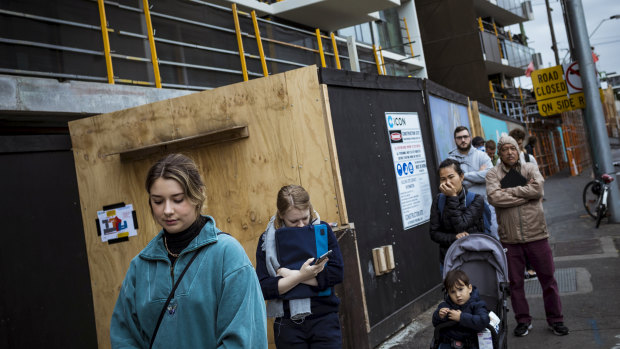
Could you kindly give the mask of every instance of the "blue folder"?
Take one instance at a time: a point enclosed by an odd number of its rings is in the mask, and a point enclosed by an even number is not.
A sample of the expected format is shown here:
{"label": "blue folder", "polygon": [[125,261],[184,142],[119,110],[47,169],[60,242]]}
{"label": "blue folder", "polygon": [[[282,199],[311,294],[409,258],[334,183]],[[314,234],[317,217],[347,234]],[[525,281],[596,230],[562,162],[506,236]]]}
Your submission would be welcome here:
{"label": "blue folder", "polygon": [[[328,251],[328,227],[324,224],[319,225],[311,225],[303,227],[286,227],[276,230],[275,235],[278,258],[281,267],[285,267],[292,270],[299,270],[308,258],[317,258]],[[294,299],[307,298],[317,296],[327,296],[331,294],[331,289],[329,288],[320,292],[314,291],[311,286],[303,284],[299,284],[282,296],[283,299]]]}

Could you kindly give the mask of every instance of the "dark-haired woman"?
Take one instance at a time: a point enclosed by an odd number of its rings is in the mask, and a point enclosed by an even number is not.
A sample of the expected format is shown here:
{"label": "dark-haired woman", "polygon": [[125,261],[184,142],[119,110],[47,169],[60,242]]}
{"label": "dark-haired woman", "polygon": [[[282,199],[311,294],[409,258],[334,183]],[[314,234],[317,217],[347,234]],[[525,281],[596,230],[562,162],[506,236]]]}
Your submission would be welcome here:
{"label": "dark-haired woman", "polygon": [[[112,317],[110,333],[112,348],[256,348],[267,348],[266,320],[265,307],[260,286],[252,265],[240,244],[232,236],[221,233],[212,217],[200,214],[205,198],[205,188],[196,164],[189,158],[180,154],[171,154],[156,162],[147,173],[146,184],[152,216],[163,229],[131,262],[120,291]],[[173,295],[169,303],[165,305],[169,295]],[[178,284],[176,291],[172,293],[173,285]]]}
{"label": "dark-haired woman", "polygon": [[479,233],[484,232],[484,223],[483,219],[484,203],[484,199],[481,195],[467,192],[466,188],[463,186],[464,174],[458,162],[452,159],[446,159],[439,166],[440,193],[434,198],[431,210],[430,227],[430,236],[433,241],[439,244],[440,256],[440,268],[443,275],[443,262],[447,251],[451,244],[458,239],[473,233]]}

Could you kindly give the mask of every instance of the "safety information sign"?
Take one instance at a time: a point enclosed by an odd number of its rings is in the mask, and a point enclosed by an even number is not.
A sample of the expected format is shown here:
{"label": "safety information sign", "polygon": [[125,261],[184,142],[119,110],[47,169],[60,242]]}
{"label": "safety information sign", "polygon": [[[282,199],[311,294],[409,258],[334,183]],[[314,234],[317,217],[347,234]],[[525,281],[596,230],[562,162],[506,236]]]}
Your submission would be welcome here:
{"label": "safety information sign", "polygon": [[132,213],[134,205],[130,204],[123,207],[104,211],[97,211],[98,220],[100,225],[101,237],[102,242],[114,239],[131,236],[136,236],[137,232]]}
{"label": "safety information sign", "polygon": [[426,163],[424,145],[418,116],[417,112],[404,113],[386,112],[385,114],[395,173],[399,195],[399,199],[404,230],[406,230],[429,221],[432,202],[432,196],[429,177]]}

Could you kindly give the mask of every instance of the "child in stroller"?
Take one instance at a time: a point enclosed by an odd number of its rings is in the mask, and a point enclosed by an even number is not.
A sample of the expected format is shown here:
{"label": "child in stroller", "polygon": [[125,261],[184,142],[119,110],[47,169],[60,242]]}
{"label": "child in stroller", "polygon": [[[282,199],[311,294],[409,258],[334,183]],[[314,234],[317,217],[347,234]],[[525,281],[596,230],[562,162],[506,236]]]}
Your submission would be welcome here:
{"label": "child in stroller", "polygon": [[440,334],[440,349],[449,348],[477,348],[477,333],[483,331],[489,323],[489,317],[485,302],[480,299],[476,286],[472,286],[466,273],[461,270],[451,270],[446,275],[444,282],[444,287],[446,295],[445,299],[438,307],[433,316],[433,325],[437,326],[440,324],[451,320],[459,323],[454,326],[446,328],[444,332]]}
{"label": "child in stroller", "polygon": [[[456,241],[452,244],[446,253],[443,272],[444,280],[450,271],[461,270],[469,277],[469,283],[475,285],[479,296],[486,304],[486,309],[495,313],[500,320],[498,327],[493,327],[487,322],[486,328],[490,330],[494,349],[505,349],[507,345],[507,321],[506,314],[508,310],[507,305],[508,282],[507,273],[507,260],[501,243],[492,237],[482,234],[473,234]],[[446,321],[436,326],[431,348],[439,348],[441,334],[447,332],[448,328],[460,324],[453,321]],[[474,347],[478,344],[476,340]]]}

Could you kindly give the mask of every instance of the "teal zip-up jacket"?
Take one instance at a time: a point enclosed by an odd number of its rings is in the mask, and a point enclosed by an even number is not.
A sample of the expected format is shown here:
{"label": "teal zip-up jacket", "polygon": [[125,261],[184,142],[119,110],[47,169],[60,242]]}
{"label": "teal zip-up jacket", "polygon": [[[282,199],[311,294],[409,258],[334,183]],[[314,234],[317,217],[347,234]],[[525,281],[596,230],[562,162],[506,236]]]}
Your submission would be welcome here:
{"label": "teal zip-up jacket", "polygon": [[207,222],[199,234],[181,253],[175,263],[171,264],[164,246],[162,231],[133,259],[122,285],[112,317],[110,333],[112,348],[148,348],[152,334],[163,306],[176,280],[194,253],[199,253],[182,279],[166,312],[154,341],[153,348],[267,348],[266,311],[261,289],[254,269],[241,245],[231,236],[219,232],[212,217],[207,216]]}

